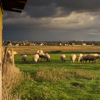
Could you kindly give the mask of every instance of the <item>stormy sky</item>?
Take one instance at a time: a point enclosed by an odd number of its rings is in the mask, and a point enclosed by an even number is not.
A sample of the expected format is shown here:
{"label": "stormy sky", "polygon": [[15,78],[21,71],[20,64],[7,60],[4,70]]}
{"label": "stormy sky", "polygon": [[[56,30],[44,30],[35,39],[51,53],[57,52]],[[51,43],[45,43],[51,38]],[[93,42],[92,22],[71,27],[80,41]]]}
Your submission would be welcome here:
{"label": "stormy sky", "polygon": [[100,41],[100,0],[28,0],[26,5],[22,13],[19,13],[7,11],[5,10],[3,14],[3,40],[10,40],[21,41],[27,39],[25,40],[32,41],[67,41],[72,40],[81,41],[79,40],[88,41]]}

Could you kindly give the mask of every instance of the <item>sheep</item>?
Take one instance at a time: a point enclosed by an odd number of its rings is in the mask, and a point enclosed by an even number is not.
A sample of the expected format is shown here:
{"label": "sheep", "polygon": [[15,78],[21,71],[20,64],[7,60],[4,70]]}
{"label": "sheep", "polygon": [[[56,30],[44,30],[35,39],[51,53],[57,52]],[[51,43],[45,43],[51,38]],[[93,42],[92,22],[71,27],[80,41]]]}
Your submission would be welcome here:
{"label": "sheep", "polygon": [[41,59],[43,60],[43,57],[45,60],[45,53],[40,53],[38,54]]}
{"label": "sheep", "polygon": [[88,59],[90,63],[91,60],[93,64],[93,60],[96,64],[96,60],[100,58],[100,56],[97,54],[88,54],[87,56],[87,60]]}
{"label": "sheep", "polygon": [[87,54],[85,55],[83,55],[80,60],[82,64],[83,61],[86,61],[86,64],[88,59],[87,58]]}
{"label": "sheep", "polygon": [[93,64],[93,60],[96,64],[96,60],[100,58],[100,56],[97,54],[86,54],[85,56],[84,54],[80,60],[82,63],[82,61],[86,61],[86,64],[89,59],[89,63],[91,60]]}
{"label": "sheep", "polygon": [[63,53],[60,57],[60,58],[62,61],[63,62],[67,61],[66,60],[66,57]]}
{"label": "sheep", "polygon": [[84,54],[79,54],[78,57],[78,62],[79,62],[83,55]]}
{"label": "sheep", "polygon": [[23,55],[22,58],[22,62],[24,59],[24,62],[28,63],[28,56],[27,55]]}
{"label": "sheep", "polygon": [[50,62],[50,55],[47,53],[45,53],[44,58],[48,61]]}
{"label": "sheep", "polygon": [[71,62],[75,62],[76,56],[75,54],[71,54],[70,56]]}
{"label": "sheep", "polygon": [[50,61],[50,55],[47,53],[39,53],[39,56],[40,58],[45,60],[46,59],[48,61]]}
{"label": "sheep", "polygon": [[38,50],[37,49],[36,54],[43,53],[43,50]]}
{"label": "sheep", "polygon": [[37,50],[36,53],[37,55],[39,52],[39,50]]}
{"label": "sheep", "polygon": [[42,60],[44,57],[44,55],[43,50],[37,50],[36,53],[36,55],[37,53]]}
{"label": "sheep", "polygon": [[35,63],[37,63],[38,59],[39,61],[39,56],[40,55],[36,54],[35,55],[34,54],[32,58]]}
{"label": "sheep", "polygon": [[39,53],[43,53],[43,50],[39,50]]}

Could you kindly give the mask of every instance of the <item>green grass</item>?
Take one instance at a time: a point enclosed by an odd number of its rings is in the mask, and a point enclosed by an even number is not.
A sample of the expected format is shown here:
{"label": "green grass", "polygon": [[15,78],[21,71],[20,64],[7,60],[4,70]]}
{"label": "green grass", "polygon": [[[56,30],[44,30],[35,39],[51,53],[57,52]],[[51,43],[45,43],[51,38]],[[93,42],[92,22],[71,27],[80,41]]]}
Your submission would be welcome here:
{"label": "green grass", "polygon": [[[15,58],[15,65],[22,71],[31,75],[32,80],[27,80],[19,87],[13,90],[13,94],[14,93],[20,92],[19,93],[23,99],[27,98],[29,100],[100,100],[100,60],[96,63],[92,64],[88,62],[86,65],[86,63],[82,63],[75,61],[75,63],[72,63],[70,59],[70,54],[74,53],[74,54],[78,55],[80,53],[78,52],[53,52],[55,53],[50,53],[51,58],[51,62],[41,61],[37,62],[39,63],[34,63],[32,59],[32,56],[34,55],[28,55],[29,62],[28,64],[23,62],[22,63],[21,57],[23,56],[19,55],[16,55]],[[63,64],[60,58],[60,57],[61,54],[65,54],[66,56],[66,62],[64,63]],[[86,54],[86,52],[83,52],[83,54]]]}

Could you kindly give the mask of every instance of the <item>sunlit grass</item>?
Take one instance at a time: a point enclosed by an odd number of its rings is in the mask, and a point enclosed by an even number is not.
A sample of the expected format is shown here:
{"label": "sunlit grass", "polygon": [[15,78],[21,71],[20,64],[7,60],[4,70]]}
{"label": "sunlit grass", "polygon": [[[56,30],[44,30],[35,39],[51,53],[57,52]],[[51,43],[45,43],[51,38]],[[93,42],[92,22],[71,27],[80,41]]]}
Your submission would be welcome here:
{"label": "sunlit grass", "polygon": [[[27,82],[23,85],[20,86],[20,90],[19,88],[15,91],[18,91],[21,95],[22,99],[28,98],[26,99],[31,100],[33,99],[38,100],[89,100],[87,99],[94,100],[99,100],[100,98],[99,94],[100,92],[100,61],[97,61],[97,63],[92,64],[88,62],[87,64],[85,63],[77,62],[77,59],[73,64],[70,59],[70,54],[75,53],[77,56],[80,52],[55,52],[51,53],[50,54],[51,58],[51,62],[41,61],[37,62],[39,63],[34,63],[32,59],[32,55],[28,55],[29,62],[28,64],[23,62],[22,63],[21,57],[23,56],[19,55],[16,55],[15,58],[16,67],[19,67],[21,71],[25,72],[26,73],[30,73],[31,77],[34,81],[32,82]],[[66,56],[66,62],[64,63],[63,64],[60,58],[60,57],[61,54],[65,54]],[[86,52],[83,52],[83,54],[86,54]]]}
{"label": "sunlit grass", "polygon": [[[19,55],[16,55],[15,58],[15,66],[20,69],[20,71],[27,73],[29,74],[23,74],[25,75],[21,77],[23,81],[21,82],[20,80],[21,85],[15,85],[11,93],[15,95],[20,94],[20,98],[23,100],[25,100],[27,97],[27,100],[100,100],[100,60],[97,61],[97,63],[92,64],[88,62],[88,64],[75,61],[75,63],[72,63],[70,59],[70,55],[73,53],[77,55],[80,53],[86,54],[91,52],[68,52],[71,50],[78,50],[82,48],[78,47],[67,47],[61,46],[63,47],[57,46],[53,48],[53,46],[40,46],[34,47],[30,46],[28,47],[24,46],[20,48],[20,49],[15,47],[14,50],[19,52]],[[41,61],[41,59],[38,63],[34,63],[32,59],[33,54],[37,51],[35,50],[39,50],[41,49],[45,51],[43,52],[49,52],[49,53],[51,57],[51,62]],[[28,56],[29,62],[28,64],[23,62],[21,58],[22,56],[22,54],[29,54]],[[63,64],[60,58],[60,57],[61,54],[65,54],[66,56],[66,62],[64,63]],[[84,46],[84,49],[99,49],[99,46],[94,47],[90,46],[91,47]],[[26,80],[25,78],[26,76]]]}
{"label": "sunlit grass", "polygon": [[41,81],[55,82],[64,81],[69,78],[75,78],[90,79],[95,79],[100,77],[96,74],[92,74],[92,73],[79,70],[70,70],[62,69],[54,68],[50,69],[44,68],[42,68],[36,71],[35,80],[38,81],[43,82]]}

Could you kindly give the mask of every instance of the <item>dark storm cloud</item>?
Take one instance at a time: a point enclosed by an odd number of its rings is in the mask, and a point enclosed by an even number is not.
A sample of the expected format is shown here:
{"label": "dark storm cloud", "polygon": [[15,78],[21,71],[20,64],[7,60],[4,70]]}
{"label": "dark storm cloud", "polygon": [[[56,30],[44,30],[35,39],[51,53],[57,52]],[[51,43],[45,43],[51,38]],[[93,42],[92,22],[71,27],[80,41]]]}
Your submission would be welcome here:
{"label": "dark storm cloud", "polygon": [[[100,0],[28,0],[28,1],[25,7],[24,12],[31,17],[39,18],[44,17],[59,17],[66,16],[73,12],[73,11],[76,12],[80,13],[83,12],[89,12],[93,14],[95,13],[96,15],[96,13],[99,14],[100,12]],[[7,14],[3,17],[5,18],[16,17],[18,17],[19,14],[15,13],[9,12],[9,14]]]}
{"label": "dark storm cloud", "polygon": [[[25,8],[26,13],[32,17],[57,17],[69,15],[70,13],[74,11],[79,13],[82,12],[93,12],[91,13],[95,12],[99,12],[100,10],[100,0],[95,0],[97,1],[93,0],[28,0],[28,2]],[[60,10],[60,14],[59,12]]]}
{"label": "dark storm cloud", "polygon": [[49,40],[47,41],[58,40],[89,40],[98,39],[99,41],[100,31],[100,27],[99,29],[100,23],[100,0],[28,0],[27,4],[26,4],[25,8],[22,13],[20,13],[5,11],[4,12],[3,22],[4,26],[3,31],[4,29],[3,38],[5,40],[24,40],[24,39],[36,41],[42,41]]}
{"label": "dark storm cloud", "polygon": [[41,17],[50,17],[55,15],[57,11],[57,7],[56,9],[55,5],[43,6],[38,6],[40,7],[36,6],[32,6],[32,4],[30,7],[30,5],[26,7],[25,12],[32,17],[38,18]]}

